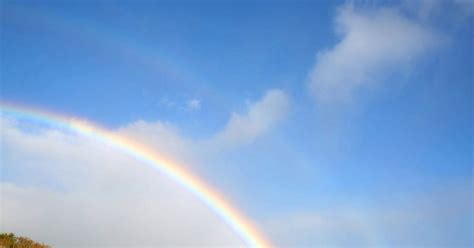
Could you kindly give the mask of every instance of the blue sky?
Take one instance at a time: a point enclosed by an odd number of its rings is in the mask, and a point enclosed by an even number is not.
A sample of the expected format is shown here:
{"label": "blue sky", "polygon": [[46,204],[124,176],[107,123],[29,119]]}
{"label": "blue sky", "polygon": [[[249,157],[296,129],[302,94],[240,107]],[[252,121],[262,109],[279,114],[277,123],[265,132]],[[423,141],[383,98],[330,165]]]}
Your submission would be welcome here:
{"label": "blue sky", "polygon": [[[229,2],[98,2],[76,3],[9,1],[1,3],[1,99],[30,105],[94,121],[116,132],[126,134],[182,160],[200,175],[226,195],[261,227],[264,233],[278,246],[442,246],[472,246],[472,194],[473,58],[473,5],[467,1],[440,1],[390,1],[381,3],[369,1]],[[45,130],[36,142],[44,141],[40,155],[27,141],[39,137],[20,131],[18,121],[4,120],[2,131],[2,179],[4,200],[9,192],[23,189],[55,191],[74,188],[67,171],[61,171],[64,153],[55,154],[55,143],[64,141]],[[2,231],[14,230],[57,245],[75,245],[77,241],[65,234],[38,232],[24,224],[13,225],[8,221],[16,212],[4,211]],[[202,240],[191,235],[185,240],[147,240],[139,237],[129,245],[188,243],[207,244],[234,244],[234,240]],[[97,192],[97,199],[103,200],[100,184],[91,179],[90,192]],[[70,149],[85,152],[87,145],[78,141],[78,146]],[[88,239],[86,245],[101,245],[102,239]],[[24,206],[30,195],[13,200]],[[45,173],[36,175],[30,171],[33,167]],[[37,164],[23,157],[41,158]],[[88,204],[74,210],[83,213]],[[39,216],[31,216],[31,220],[43,221]],[[208,229],[214,235],[217,224]],[[128,199],[126,192],[117,199]],[[57,165],[41,167],[42,163]]]}

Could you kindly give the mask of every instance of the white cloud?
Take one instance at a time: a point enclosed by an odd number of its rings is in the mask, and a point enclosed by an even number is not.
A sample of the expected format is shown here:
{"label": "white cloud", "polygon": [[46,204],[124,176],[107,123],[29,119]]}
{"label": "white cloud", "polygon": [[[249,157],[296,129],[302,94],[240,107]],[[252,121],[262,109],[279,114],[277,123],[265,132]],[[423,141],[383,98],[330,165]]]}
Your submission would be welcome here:
{"label": "white cloud", "polygon": [[186,105],[188,110],[192,111],[195,110],[199,110],[201,107],[201,101],[198,99],[192,99],[188,100]]}
{"label": "white cloud", "polygon": [[435,22],[441,18],[443,19],[444,25],[449,25],[451,29],[465,22],[474,15],[474,1],[470,0],[422,0],[414,1],[406,0],[402,1],[401,8],[406,11],[417,16],[421,22]]}
{"label": "white cloud", "polygon": [[338,209],[330,212],[319,211],[305,212],[301,212],[284,215],[279,216],[266,222],[265,227],[275,244],[284,247],[311,247],[315,246],[322,247],[365,247],[370,246],[370,238],[366,232],[368,231],[364,223],[360,218],[360,216]]}
{"label": "white cloud", "polygon": [[446,183],[438,189],[433,188],[429,191],[415,193],[411,192],[405,193],[402,198],[394,197],[383,197],[384,201],[379,201],[378,205],[351,206],[350,202],[324,209],[316,209],[303,211],[277,216],[268,220],[264,226],[274,243],[284,247],[414,247],[471,247],[474,239],[465,231],[473,228],[471,221],[474,216],[471,210],[473,206],[472,197],[471,182]]}
{"label": "white cloud", "polygon": [[[28,133],[21,130],[18,125],[2,120],[2,171],[16,176],[8,182],[3,181],[0,188],[2,200],[0,231],[15,232],[57,246],[75,246],[130,245],[134,246],[157,245],[242,245],[240,239],[213,213],[190,193],[179,187],[171,180],[110,148],[73,134],[51,130],[44,130],[38,133]],[[162,147],[173,139],[171,134],[163,140]],[[129,128],[129,130],[137,130],[136,126],[144,125],[140,123]],[[165,130],[159,130],[163,135]]]}
{"label": "white cloud", "polygon": [[154,122],[148,122],[139,120],[117,129],[116,132],[121,135],[128,137],[138,142],[149,145],[162,153],[184,163],[191,162],[194,160],[192,158],[195,153],[196,147],[195,145],[196,141],[187,138],[180,134],[179,129],[171,124],[170,123],[158,121]]}
{"label": "white cloud", "polygon": [[286,94],[281,90],[277,89],[273,89],[266,92],[263,98],[259,101],[250,105],[246,114],[242,115],[237,113],[233,113],[225,128],[215,135],[211,142],[215,147],[224,147],[250,143],[255,140],[255,138],[263,134],[283,119],[289,111],[289,100]]}
{"label": "white cloud", "polygon": [[[219,218],[191,194],[164,176],[113,149],[72,133],[28,123],[29,127],[25,129],[23,121],[12,120],[2,116],[0,120],[1,137],[0,142],[2,180],[0,184],[1,208],[0,217],[0,232],[14,232],[56,246],[158,246],[195,245],[202,246],[217,246],[242,245],[240,238]],[[210,154],[203,152],[202,143],[211,144],[212,142],[188,139],[181,134],[177,128],[166,122],[153,122],[138,121],[112,131],[131,138],[154,148],[161,153],[187,166],[199,167],[202,162],[211,160]],[[280,107],[287,107],[286,97],[281,90],[273,90],[268,92],[262,100],[250,107],[250,112],[242,124],[247,125],[258,122],[259,127],[251,132],[252,141],[283,117],[275,108]],[[249,130],[237,128],[238,124],[232,118],[223,132],[229,129],[236,135],[240,132],[245,137],[249,137]],[[206,146],[206,149],[220,150],[216,147]]]}
{"label": "white cloud", "polygon": [[434,47],[440,39],[437,34],[425,26],[412,19],[406,17],[396,9],[384,8],[364,10],[358,9],[351,5],[344,5],[339,10],[335,20],[337,27],[336,31],[342,36],[341,40],[332,48],[317,55],[316,63],[311,71],[309,85],[311,92],[319,103],[345,103],[350,101],[356,91],[366,88],[371,85],[385,80],[386,72],[399,69],[408,66],[428,50]]}
{"label": "white cloud", "polygon": [[162,97],[157,103],[158,106],[163,106],[169,108],[173,108],[177,105],[176,102],[175,102],[171,100],[167,97]]}

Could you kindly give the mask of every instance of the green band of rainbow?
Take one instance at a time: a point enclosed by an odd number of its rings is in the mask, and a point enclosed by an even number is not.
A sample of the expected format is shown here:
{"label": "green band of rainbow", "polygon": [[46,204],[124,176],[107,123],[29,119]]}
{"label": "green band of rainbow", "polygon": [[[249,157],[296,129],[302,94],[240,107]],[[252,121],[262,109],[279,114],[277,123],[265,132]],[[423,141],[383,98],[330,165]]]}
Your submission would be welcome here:
{"label": "green band of rainbow", "polygon": [[134,141],[87,122],[42,110],[9,103],[0,103],[0,115],[8,114],[14,117],[31,119],[62,127],[110,146],[157,170],[170,178],[188,190],[205,204],[234,230],[243,240],[248,245],[252,247],[271,247],[268,243],[255,227],[234,208],[229,205],[225,199],[214,191],[201,180],[191,174],[176,163],[170,160],[165,158],[149,147],[145,146]]}

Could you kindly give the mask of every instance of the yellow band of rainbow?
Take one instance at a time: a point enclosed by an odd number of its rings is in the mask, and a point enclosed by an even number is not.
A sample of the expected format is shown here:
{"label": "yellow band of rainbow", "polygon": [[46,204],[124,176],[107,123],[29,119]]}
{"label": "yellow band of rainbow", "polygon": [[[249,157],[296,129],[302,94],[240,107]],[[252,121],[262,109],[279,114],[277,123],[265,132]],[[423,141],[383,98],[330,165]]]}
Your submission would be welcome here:
{"label": "yellow band of rainbow", "polygon": [[252,247],[271,247],[265,239],[251,223],[234,208],[228,204],[226,200],[202,181],[171,160],[167,159],[159,154],[151,148],[127,138],[106,130],[90,123],[66,116],[16,104],[0,102],[0,115],[9,114],[15,117],[27,118],[48,123],[62,127],[110,146],[157,170],[170,178],[188,190],[205,204],[234,230],[242,239],[246,244]]}

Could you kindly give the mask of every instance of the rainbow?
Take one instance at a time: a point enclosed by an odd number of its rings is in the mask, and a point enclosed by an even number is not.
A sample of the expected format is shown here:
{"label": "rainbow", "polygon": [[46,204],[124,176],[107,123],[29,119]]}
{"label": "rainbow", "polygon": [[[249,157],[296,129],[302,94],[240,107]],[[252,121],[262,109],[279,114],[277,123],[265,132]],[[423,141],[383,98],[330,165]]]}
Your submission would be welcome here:
{"label": "rainbow", "polygon": [[98,126],[85,121],[46,111],[10,103],[0,102],[0,117],[7,114],[17,118],[24,118],[47,123],[72,131],[112,147],[157,170],[175,181],[189,191],[205,204],[236,232],[247,245],[253,247],[271,247],[265,239],[263,235],[259,233],[257,229],[222,197],[217,192],[213,190],[201,180],[193,175],[183,167],[159,154],[151,148],[125,137],[116,134]]}

